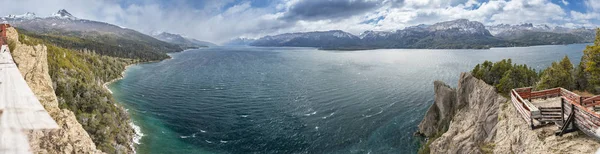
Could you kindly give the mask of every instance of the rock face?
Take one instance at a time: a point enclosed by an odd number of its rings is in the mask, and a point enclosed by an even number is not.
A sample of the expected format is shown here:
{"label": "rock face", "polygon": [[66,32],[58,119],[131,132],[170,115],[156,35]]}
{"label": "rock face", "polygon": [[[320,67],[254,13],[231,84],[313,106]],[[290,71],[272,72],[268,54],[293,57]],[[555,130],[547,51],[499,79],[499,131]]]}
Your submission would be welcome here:
{"label": "rock face", "polygon": [[[434,82],[435,88],[435,103],[432,105],[419,126],[419,133],[429,137],[439,137],[434,139],[429,146],[430,153],[553,153],[594,153],[600,144],[596,141],[579,132],[567,134],[562,137],[553,136],[557,126],[549,126],[539,129],[531,130],[528,124],[523,120],[509,101],[509,100],[500,95],[495,92],[495,88],[474,77],[469,73],[462,73],[460,77],[458,85],[456,89],[452,89],[446,85],[438,81]],[[442,128],[447,128],[446,133]]]}
{"label": "rock face", "polygon": [[17,31],[13,28],[8,28],[7,33],[8,40],[16,43],[15,49],[11,49],[12,56],[20,71],[29,86],[50,115],[57,123],[60,129],[48,131],[32,131],[28,132],[28,136],[32,152],[37,153],[103,153],[97,149],[95,145],[87,133],[77,121],[73,112],[65,109],[59,109],[56,95],[52,86],[52,81],[48,72],[47,53],[47,48],[43,45],[30,46],[25,44],[20,43]]}
{"label": "rock face", "polygon": [[456,90],[452,88],[444,83],[440,81],[434,81],[435,97],[435,101],[433,105],[429,108],[423,120],[419,125],[419,132],[423,135],[429,137],[435,136],[438,132],[442,132],[448,129],[448,126],[453,117],[456,106]]}
{"label": "rock face", "polygon": [[468,73],[462,73],[458,85],[456,94],[457,100],[457,109],[452,121],[447,132],[433,142],[430,147],[432,153],[481,153],[480,147],[486,143],[493,142],[496,131],[495,127],[498,122],[498,117],[497,119],[499,104],[509,101],[507,99],[497,94],[494,87],[487,85],[484,81],[477,79]]}

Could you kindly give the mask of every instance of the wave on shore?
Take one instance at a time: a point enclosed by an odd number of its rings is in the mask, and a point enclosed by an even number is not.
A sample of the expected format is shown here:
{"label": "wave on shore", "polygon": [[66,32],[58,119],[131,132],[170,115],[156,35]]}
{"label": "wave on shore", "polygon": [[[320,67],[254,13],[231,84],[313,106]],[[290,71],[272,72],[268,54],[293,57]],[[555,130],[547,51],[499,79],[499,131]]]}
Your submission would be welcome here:
{"label": "wave on shore", "polygon": [[130,126],[134,129],[135,136],[134,134],[133,140],[135,144],[140,144],[140,141],[144,135],[139,126],[134,124],[133,122],[130,122]]}

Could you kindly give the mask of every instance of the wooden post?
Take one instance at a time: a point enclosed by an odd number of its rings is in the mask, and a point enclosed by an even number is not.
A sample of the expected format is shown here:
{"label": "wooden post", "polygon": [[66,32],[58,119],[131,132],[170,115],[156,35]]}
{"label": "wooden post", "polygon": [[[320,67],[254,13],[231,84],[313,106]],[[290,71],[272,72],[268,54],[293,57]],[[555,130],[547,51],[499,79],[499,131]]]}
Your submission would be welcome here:
{"label": "wooden post", "polygon": [[535,128],[533,122],[533,117],[530,116],[530,126],[532,130]]}
{"label": "wooden post", "polygon": [[575,120],[575,117],[576,115],[574,110],[575,108],[574,104],[571,104],[571,113],[573,117],[571,124],[572,125],[571,129],[574,129],[575,127],[575,123],[574,125],[575,121],[574,123]]}
{"label": "wooden post", "polygon": [[531,97],[532,89],[533,88],[529,88],[528,91],[528,96],[529,94],[528,101],[532,102],[531,101],[531,99],[532,95]]}
{"label": "wooden post", "polygon": [[564,128],[565,123],[564,114],[564,105],[565,101],[564,98],[561,97],[561,121]]}

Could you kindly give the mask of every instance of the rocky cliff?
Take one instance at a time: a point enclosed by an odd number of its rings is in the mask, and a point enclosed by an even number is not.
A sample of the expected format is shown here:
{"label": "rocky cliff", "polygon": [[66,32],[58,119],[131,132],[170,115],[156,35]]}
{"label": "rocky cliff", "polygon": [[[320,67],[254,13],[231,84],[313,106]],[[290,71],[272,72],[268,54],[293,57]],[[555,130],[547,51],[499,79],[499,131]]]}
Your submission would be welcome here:
{"label": "rocky cliff", "polygon": [[418,132],[431,140],[423,152],[438,153],[556,153],[593,153],[600,146],[597,141],[577,132],[568,134],[561,137],[554,136],[553,132],[558,128],[551,126],[533,130],[526,124],[506,98],[496,93],[495,88],[474,77],[469,73],[461,73],[457,88],[453,89],[439,81],[434,82],[435,94],[435,102],[429,109],[419,127]]}
{"label": "rocky cliff", "polygon": [[28,136],[31,146],[31,150],[35,153],[103,153],[98,150],[90,137],[79,122],[78,123],[73,112],[65,109],[59,109],[56,95],[52,85],[52,81],[48,72],[47,51],[46,46],[42,45],[31,46],[23,44],[19,41],[18,32],[13,28],[8,28],[7,35],[9,41],[14,43],[15,45],[11,52],[14,60],[27,83],[33,91],[41,103],[46,109],[50,115],[59,125],[60,129],[48,131],[34,131],[28,132]]}

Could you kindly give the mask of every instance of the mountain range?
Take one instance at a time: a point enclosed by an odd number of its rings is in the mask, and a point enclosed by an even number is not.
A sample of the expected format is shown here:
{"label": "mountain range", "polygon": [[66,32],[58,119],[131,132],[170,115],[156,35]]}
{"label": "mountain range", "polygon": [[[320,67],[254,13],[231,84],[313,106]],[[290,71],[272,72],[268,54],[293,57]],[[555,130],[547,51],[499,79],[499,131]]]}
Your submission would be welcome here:
{"label": "mountain range", "polygon": [[183,48],[193,48],[206,47],[210,47],[219,46],[211,42],[201,41],[191,38],[182,36],[178,34],[174,34],[165,32],[158,32],[151,35],[153,36],[153,37],[162,41],[170,43],[179,45]]}
{"label": "mountain range", "polygon": [[392,48],[422,48],[445,49],[484,49],[494,47],[527,46],[536,45],[550,45],[561,44],[584,43],[594,42],[595,30],[591,29],[581,28],[574,29],[562,27],[550,27],[546,25],[535,25],[531,24],[511,25],[504,24],[492,26],[485,26],[481,23],[476,21],[470,21],[466,19],[459,19],[457,20],[442,22],[431,25],[423,25],[412,26],[401,30],[391,31],[365,31],[358,36],[339,30],[323,31],[299,33],[289,33],[271,36],[264,36],[248,44],[252,46],[275,46],[315,47],[323,49],[348,50],[365,49]]}
{"label": "mountain range", "polygon": [[[89,49],[101,54],[111,56],[125,58],[132,58],[147,61],[164,59],[168,57],[165,53],[180,51],[191,46],[197,47],[204,46],[210,46],[214,44],[193,39],[184,38],[185,43],[177,42],[181,36],[172,38],[178,38],[171,41],[164,41],[131,29],[126,28],[107,23],[77,18],[67,11],[63,9],[48,17],[38,17],[33,13],[28,12],[22,15],[10,15],[0,18],[0,22],[11,24],[16,27],[25,34],[39,38],[44,38],[61,47],[77,49]],[[166,32],[165,35],[171,36]]]}
{"label": "mountain range", "polygon": [[257,40],[255,39],[249,38],[245,38],[239,37],[238,38],[232,39],[224,43],[223,45],[228,46],[247,46],[251,44],[253,42]]}

